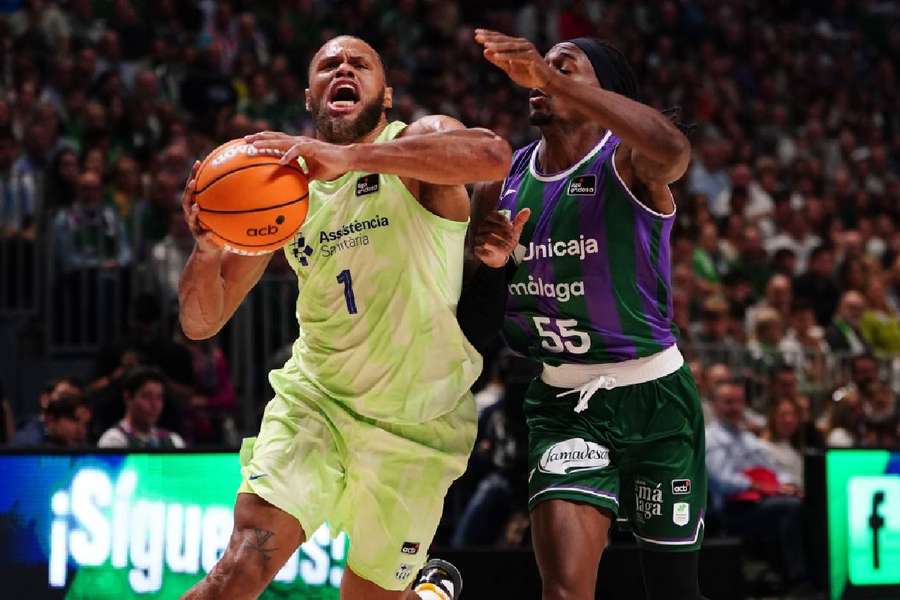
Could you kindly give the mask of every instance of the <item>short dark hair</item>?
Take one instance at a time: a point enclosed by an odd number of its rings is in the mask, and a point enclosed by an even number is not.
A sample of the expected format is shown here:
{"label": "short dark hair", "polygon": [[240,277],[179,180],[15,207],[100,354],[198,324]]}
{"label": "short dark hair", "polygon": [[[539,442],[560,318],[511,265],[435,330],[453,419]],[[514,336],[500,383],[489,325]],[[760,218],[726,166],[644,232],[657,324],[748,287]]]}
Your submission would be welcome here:
{"label": "short dark hair", "polygon": [[82,390],[84,386],[80,379],[74,376],[66,375],[65,376],[57,377],[50,379],[46,384],[43,391],[48,394],[52,393],[55,388],[62,383],[67,383],[76,388]]}
{"label": "short dark hair", "polygon": [[122,386],[124,392],[133,395],[144,385],[148,382],[157,382],[165,387],[167,382],[165,374],[159,369],[155,367],[150,367],[140,366],[132,369],[125,375]]}
{"label": "short dark hair", "polygon": [[44,411],[44,416],[56,419],[62,418],[77,419],[77,408],[85,405],[84,395],[67,393],[59,396],[57,399],[50,401]]}

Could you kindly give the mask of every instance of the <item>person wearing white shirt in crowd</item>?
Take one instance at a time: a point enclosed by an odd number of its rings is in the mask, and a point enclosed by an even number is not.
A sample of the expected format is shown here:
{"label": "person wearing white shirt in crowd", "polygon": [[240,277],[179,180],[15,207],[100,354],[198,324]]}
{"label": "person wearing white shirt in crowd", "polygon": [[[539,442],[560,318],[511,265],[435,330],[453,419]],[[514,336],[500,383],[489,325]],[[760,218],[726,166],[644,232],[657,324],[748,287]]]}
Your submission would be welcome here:
{"label": "person wearing white shirt in crowd", "polygon": [[125,377],[123,385],[123,395],[126,412],[124,418],[115,425],[102,434],[98,442],[98,448],[124,448],[137,449],[158,448],[162,449],[185,448],[185,443],[177,433],[161,429],[156,426],[164,408],[165,378],[162,372],[154,368],[137,367]]}

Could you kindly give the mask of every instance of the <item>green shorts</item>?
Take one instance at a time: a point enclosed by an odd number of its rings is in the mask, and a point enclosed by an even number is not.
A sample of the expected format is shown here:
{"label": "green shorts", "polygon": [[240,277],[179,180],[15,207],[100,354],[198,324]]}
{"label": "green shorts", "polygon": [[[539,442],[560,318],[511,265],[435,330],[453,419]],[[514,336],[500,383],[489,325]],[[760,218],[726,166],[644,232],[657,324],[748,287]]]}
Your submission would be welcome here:
{"label": "green shorts", "polygon": [[595,505],[618,516],[621,512],[630,520],[638,544],[655,550],[688,551],[699,549],[702,540],[707,493],[704,422],[698,392],[686,363],[678,371],[653,381],[609,390],[601,389],[591,397],[587,410],[579,414],[573,411],[578,394],[556,397],[567,390],[549,386],[539,379],[533,382],[526,393],[525,410],[529,433],[529,509],[548,499],[564,499]]}
{"label": "green shorts", "polygon": [[334,532],[345,531],[351,540],[346,564],[358,575],[388,590],[404,590],[424,563],[442,513],[444,497],[451,483],[464,472],[476,435],[475,407],[471,394],[466,394],[456,410],[423,424],[401,425],[381,422],[349,412],[342,404],[328,397],[300,373],[289,360],[288,366],[269,375],[276,394],[266,407],[258,437],[245,439],[241,449],[242,479],[239,493],[254,493],[297,519],[308,537],[326,521]]}

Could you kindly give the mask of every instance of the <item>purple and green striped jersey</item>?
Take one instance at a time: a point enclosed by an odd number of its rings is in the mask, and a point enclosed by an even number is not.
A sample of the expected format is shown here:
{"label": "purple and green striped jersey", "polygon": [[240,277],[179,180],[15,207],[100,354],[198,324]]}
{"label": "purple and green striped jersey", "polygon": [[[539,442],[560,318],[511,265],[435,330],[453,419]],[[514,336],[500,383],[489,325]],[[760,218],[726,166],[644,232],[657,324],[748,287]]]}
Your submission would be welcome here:
{"label": "purple and green striped jersey", "polygon": [[503,335],[512,349],[550,364],[618,362],[653,355],[676,343],[677,329],[673,322],[671,283],[670,236],[675,216],[657,214],[638,201],[621,180],[614,166],[614,154],[620,140],[609,132],[580,162],[564,172],[548,176],[540,175],[536,163],[539,141],[516,151],[511,170],[502,187],[498,208],[514,215],[526,206],[532,211],[514,255],[517,267],[511,281]]}

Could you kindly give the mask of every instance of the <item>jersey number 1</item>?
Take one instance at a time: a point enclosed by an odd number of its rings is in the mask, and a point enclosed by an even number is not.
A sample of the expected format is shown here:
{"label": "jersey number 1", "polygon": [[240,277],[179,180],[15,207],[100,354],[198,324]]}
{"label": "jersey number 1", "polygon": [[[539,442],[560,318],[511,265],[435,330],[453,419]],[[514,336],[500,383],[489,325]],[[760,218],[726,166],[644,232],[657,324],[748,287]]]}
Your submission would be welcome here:
{"label": "jersey number 1", "polygon": [[352,279],[349,269],[344,269],[336,278],[338,283],[344,285],[344,294],[348,312],[350,314],[355,314],[358,312],[352,287]]}

